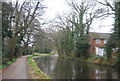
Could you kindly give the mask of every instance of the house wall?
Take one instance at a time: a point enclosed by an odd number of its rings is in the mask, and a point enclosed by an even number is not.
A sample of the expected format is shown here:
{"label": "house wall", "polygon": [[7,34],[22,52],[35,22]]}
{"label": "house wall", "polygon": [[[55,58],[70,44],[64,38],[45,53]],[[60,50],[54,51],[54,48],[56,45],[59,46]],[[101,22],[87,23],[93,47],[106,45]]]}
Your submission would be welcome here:
{"label": "house wall", "polygon": [[100,47],[104,46],[104,39],[100,39],[100,44],[98,44],[96,43],[96,39],[90,39],[90,45],[91,43],[90,52],[91,53],[96,55],[97,50],[96,52],[96,47]]}
{"label": "house wall", "polygon": [[95,54],[96,52],[94,44],[94,40],[92,39],[90,39],[90,46],[91,44],[90,49],[90,53]]}
{"label": "house wall", "polygon": [[99,40],[101,41],[100,44],[98,44],[96,43],[96,39],[93,39],[94,46],[96,47],[100,47],[104,46],[104,40],[102,39]]}

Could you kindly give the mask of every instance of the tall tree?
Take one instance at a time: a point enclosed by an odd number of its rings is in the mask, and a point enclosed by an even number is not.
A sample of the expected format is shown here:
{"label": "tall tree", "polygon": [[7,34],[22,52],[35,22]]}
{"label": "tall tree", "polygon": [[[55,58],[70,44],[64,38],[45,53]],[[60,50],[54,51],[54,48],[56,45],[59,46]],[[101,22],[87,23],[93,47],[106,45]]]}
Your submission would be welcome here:
{"label": "tall tree", "polygon": [[120,41],[119,43],[120,39],[120,1],[116,2],[115,3],[115,22],[114,33],[113,33],[116,37],[116,44],[118,48],[117,54],[118,52],[118,59],[120,63]]}
{"label": "tall tree", "polygon": [[44,7],[42,4],[42,2],[43,0],[38,1],[40,2],[23,2],[21,6],[19,3],[20,2],[16,2],[14,9],[14,13],[15,17],[14,22],[15,20],[14,25],[12,28],[12,29],[14,32],[10,40],[10,48],[9,55],[11,61],[13,58],[16,45],[16,42],[19,34],[23,31],[30,27],[31,24],[35,18],[35,17],[39,15],[40,17],[42,15]]}
{"label": "tall tree", "polygon": [[74,25],[75,31],[75,44],[76,48],[75,49],[77,56],[78,57],[82,56],[86,57],[90,56],[88,55],[89,53],[89,46],[90,48],[89,41],[89,33],[90,27],[92,23],[95,18],[100,18],[103,13],[105,13],[106,10],[98,6],[96,1],[92,1],[88,0],[82,1],[80,2],[76,0],[71,0],[71,2],[68,1],[69,6],[73,9],[72,16],[70,16],[66,19]]}
{"label": "tall tree", "polygon": [[57,32],[58,38],[56,38],[60,40],[56,40],[57,44],[58,45],[56,45],[59,50],[60,55],[62,51],[63,54],[70,55],[73,53],[77,55],[74,56],[81,57],[81,56],[87,58],[89,55],[89,46],[90,48],[89,39],[89,32],[91,24],[93,23],[94,19],[102,17],[103,13],[106,13],[106,10],[102,7],[98,6],[97,2],[95,0],[93,1],[87,0],[83,1],[75,0],[70,0],[70,1],[68,0],[67,3],[71,9],[71,11],[69,15],[65,16],[66,13],[63,14],[65,15],[59,16],[58,15],[58,19],[57,17],[55,24],[56,22],[55,27],[59,29],[61,29]]}
{"label": "tall tree", "polygon": [[[9,47],[5,45],[9,44],[5,41],[9,39],[6,38],[11,38],[13,33],[11,26],[12,28],[12,19],[14,18],[13,13],[13,9],[15,8],[13,8],[11,3],[9,3],[3,2],[2,5],[2,53],[4,54],[2,54],[4,57],[9,54],[5,54],[8,53],[4,51],[8,51],[4,49],[7,47]],[[7,49],[8,49],[9,48],[7,48]]]}
{"label": "tall tree", "polygon": [[[109,16],[110,15],[114,15],[115,17],[115,22],[113,26],[114,26],[112,35],[111,36],[109,41],[106,45],[107,57],[108,59],[112,58],[113,49],[112,51],[113,48],[118,48],[117,51],[118,58],[117,58],[119,61],[120,57],[120,42],[119,44],[120,38],[120,18],[119,20],[120,16],[120,1],[119,0],[115,2],[111,1],[113,2],[108,2],[108,0],[105,0],[105,2],[96,1],[99,3],[107,7],[108,9],[108,14],[105,14]],[[114,3],[114,5],[110,4],[113,3]],[[111,11],[113,12],[110,12]]]}

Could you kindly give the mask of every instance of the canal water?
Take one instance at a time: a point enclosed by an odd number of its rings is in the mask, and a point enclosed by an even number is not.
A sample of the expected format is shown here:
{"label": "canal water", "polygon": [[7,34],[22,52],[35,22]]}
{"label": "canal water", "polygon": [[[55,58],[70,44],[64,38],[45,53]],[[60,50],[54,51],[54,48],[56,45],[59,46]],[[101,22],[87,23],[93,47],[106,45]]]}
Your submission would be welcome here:
{"label": "canal water", "polygon": [[65,59],[59,58],[59,57],[55,55],[51,55],[49,56],[40,56],[36,58],[35,57],[35,61],[36,61],[39,68],[49,76],[53,78],[51,79],[120,79],[120,71],[118,69],[106,66],[91,64],[82,62],[76,61]]}

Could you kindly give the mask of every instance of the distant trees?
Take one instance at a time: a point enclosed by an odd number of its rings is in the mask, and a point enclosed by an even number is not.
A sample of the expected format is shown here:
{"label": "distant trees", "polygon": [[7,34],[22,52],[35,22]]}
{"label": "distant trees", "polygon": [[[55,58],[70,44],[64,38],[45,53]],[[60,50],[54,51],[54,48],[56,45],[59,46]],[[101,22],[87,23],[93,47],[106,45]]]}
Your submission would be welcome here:
{"label": "distant trees", "polygon": [[49,33],[42,29],[40,29],[34,36],[35,42],[34,47],[33,45],[34,49],[35,52],[44,53],[50,53],[52,49],[51,45],[52,43],[51,44],[52,40],[50,36],[50,33]]}

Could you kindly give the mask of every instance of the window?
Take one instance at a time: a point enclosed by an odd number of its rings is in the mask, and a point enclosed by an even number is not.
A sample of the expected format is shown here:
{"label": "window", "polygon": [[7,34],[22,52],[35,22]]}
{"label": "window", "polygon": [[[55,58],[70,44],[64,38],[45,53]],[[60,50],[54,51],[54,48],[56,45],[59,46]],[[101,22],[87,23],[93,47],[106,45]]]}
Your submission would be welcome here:
{"label": "window", "polygon": [[100,39],[96,39],[96,44],[100,44],[101,42],[101,40]]}
{"label": "window", "polygon": [[107,42],[107,40],[104,40],[104,44],[108,43]]}
{"label": "window", "polygon": [[107,53],[105,51],[103,48],[95,47],[96,49],[96,55],[102,56]]}

